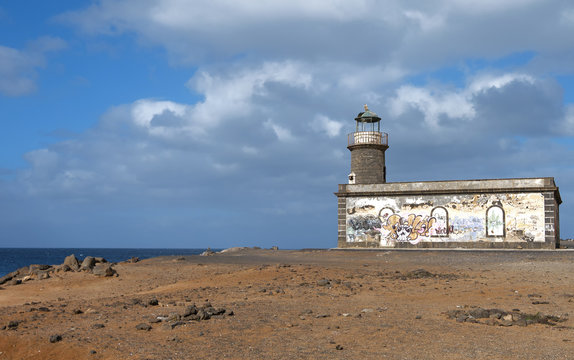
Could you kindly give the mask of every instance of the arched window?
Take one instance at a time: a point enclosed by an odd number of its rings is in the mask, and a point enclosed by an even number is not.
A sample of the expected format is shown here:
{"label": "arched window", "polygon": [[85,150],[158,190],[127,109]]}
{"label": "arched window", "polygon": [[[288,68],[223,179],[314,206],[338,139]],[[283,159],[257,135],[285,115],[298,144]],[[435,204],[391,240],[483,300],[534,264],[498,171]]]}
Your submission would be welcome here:
{"label": "arched window", "polygon": [[440,206],[434,208],[431,212],[431,217],[434,217],[436,220],[431,230],[431,237],[448,237],[449,233],[449,225],[448,212],[446,208]]}
{"label": "arched window", "polygon": [[501,207],[497,205],[493,205],[487,209],[486,214],[486,237],[505,237],[505,215],[504,211]]}

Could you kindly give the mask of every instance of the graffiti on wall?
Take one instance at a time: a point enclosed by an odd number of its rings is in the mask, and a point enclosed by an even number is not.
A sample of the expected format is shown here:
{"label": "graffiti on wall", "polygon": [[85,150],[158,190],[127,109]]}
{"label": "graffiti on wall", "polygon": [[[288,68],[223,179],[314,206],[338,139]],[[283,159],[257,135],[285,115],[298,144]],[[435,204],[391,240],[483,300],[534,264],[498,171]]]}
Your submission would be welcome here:
{"label": "graffiti on wall", "polygon": [[432,210],[431,215],[433,217],[436,219],[434,226],[431,229],[431,236],[440,237],[444,237],[448,236],[449,232],[448,211],[443,207],[437,207]]}
{"label": "graffiti on wall", "polygon": [[382,224],[381,220],[374,215],[367,214],[369,215],[360,215],[354,216],[348,219],[347,224],[347,229],[348,241],[352,242],[359,241],[380,241],[380,233],[379,229],[381,228]]}
{"label": "graffiti on wall", "polygon": [[[406,242],[415,244],[421,242],[453,242],[486,241],[500,242],[504,241],[545,242],[545,228],[544,207],[544,198],[542,194],[525,194],[512,194],[446,195],[423,197],[402,196],[398,197],[367,197],[347,198],[346,203],[346,230],[348,242],[365,242],[367,246],[394,246],[399,243]],[[546,231],[554,230],[552,224],[546,224]]]}
{"label": "graffiti on wall", "polygon": [[408,242],[412,244],[417,244],[422,240],[430,236],[430,232],[436,220],[434,217],[425,216],[414,214],[410,214],[406,216],[402,216],[383,209],[378,217],[372,214],[362,215],[356,215],[348,218],[347,223],[347,240],[350,242],[364,241],[365,242],[376,242],[383,246],[387,246],[392,245],[397,242]]}
{"label": "graffiti on wall", "polygon": [[417,244],[424,238],[429,236],[429,232],[436,220],[435,218],[426,216],[424,218],[420,215],[410,214],[406,217],[403,217],[398,214],[393,214],[387,218],[385,225],[383,225],[383,229],[387,231],[387,243],[389,239],[396,242],[409,242],[412,244]]}

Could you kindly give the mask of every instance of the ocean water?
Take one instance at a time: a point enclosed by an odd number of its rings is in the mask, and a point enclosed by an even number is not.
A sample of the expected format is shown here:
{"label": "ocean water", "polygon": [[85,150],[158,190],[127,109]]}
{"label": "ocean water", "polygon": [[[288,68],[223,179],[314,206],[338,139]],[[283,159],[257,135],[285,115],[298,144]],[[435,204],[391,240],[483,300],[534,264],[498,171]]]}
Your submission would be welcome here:
{"label": "ocean water", "polygon": [[19,268],[33,264],[42,264],[55,265],[62,264],[66,256],[73,254],[81,261],[87,256],[102,257],[111,262],[118,262],[127,260],[133,257],[137,257],[141,260],[154,257],[176,255],[195,255],[200,254],[207,249],[118,249],[106,248],[102,249],[92,248],[0,248],[0,277],[1,277]]}

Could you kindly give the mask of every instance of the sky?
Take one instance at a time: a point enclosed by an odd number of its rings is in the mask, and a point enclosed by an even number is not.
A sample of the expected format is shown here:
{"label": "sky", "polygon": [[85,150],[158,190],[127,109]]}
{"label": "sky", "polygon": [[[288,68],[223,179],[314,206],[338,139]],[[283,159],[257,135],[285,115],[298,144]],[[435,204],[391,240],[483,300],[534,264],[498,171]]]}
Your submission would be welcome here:
{"label": "sky", "polygon": [[568,1],[530,0],[343,1],[339,0],[108,0],[0,1],[0,247],[86,247],[191,248],[245,246],[292,248],[335,248],[337,240],[337,184],[346,183],[351,164],[345,136],[354,130],[354,118],[365,103],[382,118],[382,130],[390,135],[386,159],[388,182],[554,176],[563,200],[560,210],[561,238],[574,238],[574,4]]}

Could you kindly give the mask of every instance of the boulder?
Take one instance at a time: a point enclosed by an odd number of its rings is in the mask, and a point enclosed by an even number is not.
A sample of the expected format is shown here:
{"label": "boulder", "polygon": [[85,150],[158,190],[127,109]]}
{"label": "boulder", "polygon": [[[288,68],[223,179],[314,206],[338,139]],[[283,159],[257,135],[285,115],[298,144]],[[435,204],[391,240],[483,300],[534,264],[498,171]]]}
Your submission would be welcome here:
{"label": "boulder", "polygon": [[47,271],[39,271],[37,274],[37,278],[40,280],[42,280],[50,278],[49,272]]}
{"label": "boulder", "polygon": [[61,265],[56,267],[55,270],[57,272],[68,272],[73,270],[68,266],[69,265],[64,264]]}
{"label": "boulder", "polygon": [[101,257],[96,257],[94,258],[96,263],[107,263],[107,260],[105,258]]}
{"label": "boulder", "polygon": [[91,256],[87,256],[83,261],[80,267],[80,270],[83,271],[91,271],[94,267],[96,263],[95,258]]}
{"label": "boulder", "polygon": [[51,335],[49,339],[50,343],[56,343],[62,340],[62,336],[58,334],[54,334],[56,335]]}
{"label": "boulder", "polygon": [[16,278],[20,277],[20,278],[25,276],[29,274],[29,267],[26,266],[21,268],[6,275],[2,277],[0,277],[0,285],[7,283],[12,280],[16,280]]}
{"label": "boulder", "polygon": [[2,277],[0,277],[0,285],[1,285],[8,282],[8,281],[12,280],[13,276],[11,272],[10,274],[8,274]]}
{"label": "boulder", "polygon": [[106,277],[112,276],[117,273],[116,272],[113,268],[111,264],[107,263],[97,263],[93,268],[92,272],[94,275]]}
{"label": "boulder", "polygon": [[474,318],[478,319],[482,319],[489,318],[491,314],[490,311],[482,308],[475,308],[470,311],[469,314],[471,316]]}
{"label": "boulder", "polygon": [[194,305],[190,305],[192,306],[187,306],[184,311],[182,315],[183,317],[187,317],[191,315],[196,315],[198,311],[197,307]]}
{"label": "boulder", "polygon": [[52,266],[50,265],[37,264],[33,264],[29,266],[28,274],[31,275],[37,275],[38,273],[38,272],[52,269]]}
{"label": "boulder", "polygon": [[143,323],[139,323],[141,324],[136,325],[136,329],[139,330],[148,331],[152,329],[152,328],[149,324]]}
{"label": "boulder", "polygon": [[78,271],[80,267],[77,259],[74,254],[72,254],[65,258],[63,265],[67,265],[68,267],[74,271]]}

